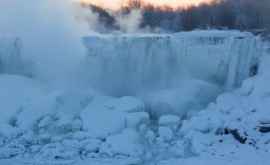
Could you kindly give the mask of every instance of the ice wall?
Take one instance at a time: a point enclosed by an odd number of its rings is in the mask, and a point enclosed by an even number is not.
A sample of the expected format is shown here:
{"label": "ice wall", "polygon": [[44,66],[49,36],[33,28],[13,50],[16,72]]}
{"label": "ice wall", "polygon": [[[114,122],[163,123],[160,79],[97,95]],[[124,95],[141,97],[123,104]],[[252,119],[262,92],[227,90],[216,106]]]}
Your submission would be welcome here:
{"label": "ice wall", "polygon": [[22,45],[21,41],[19,38],[9,37],[0,37],[0,73],[13,74],[18,74],[24,72],[22,71],[23,63],[21,57],[21,53]]}
{"label": "ice wall", "polygon": [[235,31],[196,31],[193,32],[163,35],[148,34],[146,35],[101,35],[91,36],[84,38],[84,42],[88,50],[87,64],[90,68],[88,72],[92,84],[97,87],[109,92],[121,94],[133,94],[139,91],[153,89],[162,89],[180,86],[182,79],[198,79],[221,85],[229,89],[239,85],[243,80],[249,76],[250,68],[256,64],[261,53],[261,44],[259,40],[249,33],[242,33]]}

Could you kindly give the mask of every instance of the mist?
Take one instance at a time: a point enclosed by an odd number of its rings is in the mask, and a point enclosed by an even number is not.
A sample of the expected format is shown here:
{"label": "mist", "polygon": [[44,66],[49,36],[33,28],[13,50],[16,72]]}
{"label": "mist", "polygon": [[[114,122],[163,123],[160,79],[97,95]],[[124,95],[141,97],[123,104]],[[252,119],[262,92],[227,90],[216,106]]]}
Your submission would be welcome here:
{"label": "mist", "polygon": [[154,31],[154,29],[151,29],[147,27],[141,27],[141,25],[143,21],[143,13],[141,9],[132,9],[128,11],[124,12],[114,12],[106,11],[106,16],[102,15],[105,13],[100,12],[101,8],[85,7],[84,10],[80,10],[80,11],[84,11],[79,13],[78,18],[83,22],[87,22],[88,26],[88,31],[91,33],[150,33]]}
{"label": "mist", "polygon": [[[76,22],[74,15],[74,11],[72,6],[73,2],[72,1],[58,0],[57,1],[51,0],[35,1],[37,0],[28,0],[27,2],[19,0],[1,0],[0,3],[1,8],[0,23],[0,36],[6,36],[17,37],[21,39],[23,44],[23,51],[21,55],[25,60],[33,61],[32,62],[35,72],[33,75],[37,78],[57,84],[64,80],[76,75],[76,71],[81,59],[85,56],[85,50],[81,41],[81,36],[86,34],[85,26],[81,23]],[[66,81],[66,83],[70,83],[73,81]]]}

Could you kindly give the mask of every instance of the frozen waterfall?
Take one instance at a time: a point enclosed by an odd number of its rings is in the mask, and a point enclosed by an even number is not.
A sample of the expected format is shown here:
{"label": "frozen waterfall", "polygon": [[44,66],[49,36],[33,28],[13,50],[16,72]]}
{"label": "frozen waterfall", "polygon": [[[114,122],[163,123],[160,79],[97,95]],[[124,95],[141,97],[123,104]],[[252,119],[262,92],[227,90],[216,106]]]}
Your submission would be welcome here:
{"label": "frozen waterfall", "polygon": [[91,81],[92,85],[105,91],[111,93],[118,95],[131,95],[135,93],[151,89],[165,89],[179,86],[184,79],[197,79],[216,84],[230,89],[240,85],[242,81],[249,76],[250,69],[256,64],[261,53],[261,42],[250,33],[240,33],[236,31],[227,32],[221,31],[197,31],[185,33],[157,35],[153,34],[141,35],[101,35],[91,36],[84,38],[84,42],[88,50],[88,57],[86,62],[89,67],[88,73],[91,77]]}
{"label": "frozen waterfall", "polygon": [[[100,91],[106,95],[115,96],[137,96],[145,101],[155,115],[166,113],[176,113],[181,116],[192,110],[198,110],[202,109],[215,99],[217,95],[223,91],[232,89],[241,85],[241,82],[256,72],[258,60],[263,52],[262,43],[258,38],[249,33],[241,33],[237,31],[195,31],[172,34],[126,34],[94,35],[86,37],[83,40],[89,54],[84,59],[81,65],[73,68],[80,70],[73,73],[67,70],[69,77],[58,81],[63,82],[74,82],[75,86],[81,89],[80,85]],[[24,46],[18,38],[10,38],[1,39],[0,46],[0,72],[10,74],[29,74],[34,78],[52,77],[52,80],[45,80],[49,82],[62,75],[56,74],[58,68],[47,66],[52,73],[45,69],[44,72],[37,71],[41,68],[42,61],[38,58],[32,59],[31,64],[25,63],[26,59],[20,55]],[[74,65],[72,60],[64,66]],[[70,76],[75,73],[80,73],[75,76]],[[49,76],[45,74],[53,74],[55,75]],[[59,63],[63,63],[60,59]]]}
{"label": "frozen waterfall", "polygon": [[20,39],[19,38],[9,37],[0,37],[0,73],[15,74],[21,73],[22,71],[22,63],[21,54],[22,44]]}

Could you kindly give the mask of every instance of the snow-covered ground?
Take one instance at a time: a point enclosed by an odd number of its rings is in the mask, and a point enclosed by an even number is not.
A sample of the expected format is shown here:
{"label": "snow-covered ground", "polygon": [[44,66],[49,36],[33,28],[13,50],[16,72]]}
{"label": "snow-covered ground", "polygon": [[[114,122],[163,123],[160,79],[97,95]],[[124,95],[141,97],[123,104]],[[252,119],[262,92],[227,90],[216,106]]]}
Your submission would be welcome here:
{"label": "snow-covered ground", "polygon": [[[18,44],[18,39],[10,38],[1,39],[0,46],[0,164],[20,165],[24,164],[35,165],[73,164],[78,165],[176,165],[180,164],[187,165],[191,164],[202,165],[208,164],[233,165],[268,165],[270,154],[270,98],[269,75],[270,58],[267,52],[268,47],[257,38],[248,33],[242,33],[235,31],[198,31],[165,35],[124,35],[90,36],[83,39],[88,51],[88,55],[80,65],[77,77],[89,85],[65,87],[51,86],[50,79],[45,80],[32,69],[20,54],[23,43]],[[30,61],[34,66],[38,69],[38,61]],[[18,66],[24,69],[14,69]],[[65,78],[63,82],[70,81]]]}

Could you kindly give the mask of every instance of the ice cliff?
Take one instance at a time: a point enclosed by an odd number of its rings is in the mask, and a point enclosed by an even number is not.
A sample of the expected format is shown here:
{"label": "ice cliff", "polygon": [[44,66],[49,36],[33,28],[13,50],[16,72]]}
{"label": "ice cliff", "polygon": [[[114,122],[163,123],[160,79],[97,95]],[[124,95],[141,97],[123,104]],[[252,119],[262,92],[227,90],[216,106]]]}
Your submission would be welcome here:
{"label": "ice cliff", "polygon": [[[93,84],[110,92],[122,95],[133,94],[142,90],[170,88],[177,86],[183,79],[190,78],[198,79],[224,86],[229,89],[239,86],[243,80],[248,78],[252,67],[256,65],[261,54],[261,42],[255,37],[248,33],[214,31],[206,32],[193,32],[163,35],[148,34],[130,35],[101,35],[85,37],[84,42],[88,50],[88,64],[95,67],[90,68],[95,71],[90,79],[95,80]],[[110,85],[105,84],[110,81]]]}

